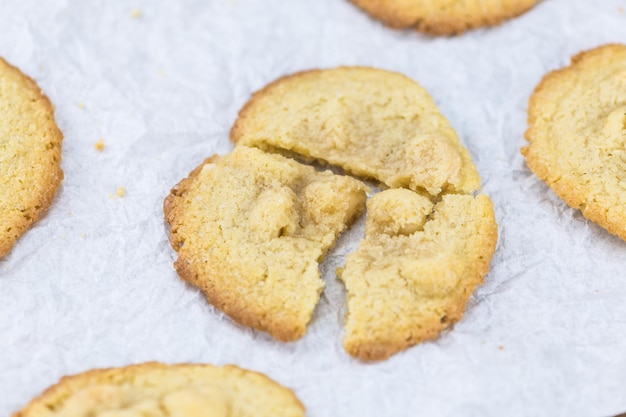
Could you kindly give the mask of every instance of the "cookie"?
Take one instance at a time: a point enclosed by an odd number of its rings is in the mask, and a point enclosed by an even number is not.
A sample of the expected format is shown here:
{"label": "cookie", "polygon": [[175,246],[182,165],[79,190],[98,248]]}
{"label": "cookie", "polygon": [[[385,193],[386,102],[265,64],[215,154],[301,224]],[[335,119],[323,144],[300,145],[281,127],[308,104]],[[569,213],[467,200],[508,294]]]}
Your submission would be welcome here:
{"label": "cookie", "polygon": [[534,6],[540,0],[394,0],[350,0],[357,6],[366,12],[372,17],[382,21],[386,25],[393,28],[404,29],[412,28],[433,35],[456,35],[475,28],[498,25],[504,21],[522,14]]}
{"label": "cookie", "polygon": [[244,370],[234,366],[217,367],[208,365],[176,365],[170,366],[158,363],[147,363],[123,368],[99,369],[63,378],[21,410],[15,413],[12,417],[167,417],[171,416],[200,417],[245,417],[280,416],[291,417],[304,416],[304,407],[291,390],[283,387],[260,373]]}
{"label": "cookie", "polygon": [[393,189],[378,193],[367,201],[366,235],[356,251],[347,257],[345,268],[337,272],[347,289],[347,313],[345,321],[344,349],[351,355],[364,360],[380,360],[417,343],[435,338],[444,330],[463,316],[468,299],[487,273],[497,240],[497,230],[492,203],[486,195],[444,195],[436,205],[431,200],[406,189]]}
{"label": "cookie", "polygon": [[626,241],[626,46],[614,44],[599,47],[575,56],[568,67],[547,74],[536,88],[529,101],[528,116],[529,127],[525,135],[529,145],[521,150],[529,168],[572,208],[580,210],[585,217]]}
{"label": "cookie", "polygon": [[63,179],[63,173],[60,166],[62,135],[54,120],[54,109],[50,102],[33,80],[0,58],[0,258],[9,253],[17,240],[48,209]]}
{"label": "cookie", "polygon": [[441,193],[470,193],[480,188],[480,179],[467,151],[461,144],[455,132],[426,91],[415,82],[400,74],[366,67],[343,67],[335,69],[308,71],[281,78],[254,94],[241,111],[231,131],[231,140],[238,144],[257,147],[269,151],[280,150],[337,166],[352,174],[377,180],[392,188],[403,187],[435,196]]}
{"label": "cookie", "polygon": [[278,340],[292,342],[303,335],[324,286],[318,267],[320,261],[342,231],[365,209],[366,186],[353,178],[320,171],[279,155],[268,154],[258,149],[238,145],[230,155],[209,158],[173,189],[164,204],[165,216],[170,225],[170,240],[179,257],[174,266],[184,280],[200,288],[212,304],[243,325],[266,331]]}
{"label": "cookie", "polygon": [[331,164],[357,176],[374,179],[391,188],[376,195],[368,201],[366,237],[338,273],[345,284],[348,296],[348,311],[345,322],[344,347],[349,354],[364,360],[380,360],[419,342],[433,338],[462,317],[468,299],[487,273],[497,240],[497,227],[492,203],[486,195],[473,196],[480,187],[480,179],[468,152],[426,91],[415,82],[397,73],[362,67],[342,67],[337,69],[308,71],[281,78],[253,95],[241,111],[231,131],[231,140],[239,145],[253,146],[267,151]]}

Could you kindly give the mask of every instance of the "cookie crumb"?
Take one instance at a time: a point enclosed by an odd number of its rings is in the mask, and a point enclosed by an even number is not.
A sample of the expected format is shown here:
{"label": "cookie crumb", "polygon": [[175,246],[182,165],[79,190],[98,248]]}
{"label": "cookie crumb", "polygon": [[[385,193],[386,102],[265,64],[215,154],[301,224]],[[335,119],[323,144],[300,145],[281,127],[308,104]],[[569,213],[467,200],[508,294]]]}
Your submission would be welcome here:
{"label": "cookie crumb", "polygon": [[125,192],[126,192],[124,187],[118,187],[116,193],[116,194],[119,198],[123,198],[125,196]]}
{"label": "cookie crumb", "polygon": [[96,150],[101,152],[103,151],[105,146],[102,138],[100,138],[94,145]]}
{"label": "cookie crumb", "polygon": [[498,350],[502,350],[500,351],[504,350],[504,346],[500,345],[498,346]]}
{"label": "cookie crumb", "polygon": [[624,13],[624,9],[623,7],[619,7],[618,10],[619,13],[622,14]]}
{"label": "cookie crumb", "polygon": [[130,15],[133,19],[137,19],[141,17],[142,13],[141,14],[141,10],[137,9],[132,9],[130,13]]}

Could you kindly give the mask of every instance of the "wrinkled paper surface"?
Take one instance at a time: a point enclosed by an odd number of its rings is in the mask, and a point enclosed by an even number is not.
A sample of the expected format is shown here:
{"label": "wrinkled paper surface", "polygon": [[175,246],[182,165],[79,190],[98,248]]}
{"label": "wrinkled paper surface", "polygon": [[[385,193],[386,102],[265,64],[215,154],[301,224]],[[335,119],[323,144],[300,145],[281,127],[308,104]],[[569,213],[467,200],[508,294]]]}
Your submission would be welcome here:
{"label": "wrinkled paper surface", "polygon": [[[455,38],[431,38],[409,31],[390,31],[343,0],[94,1],[39,1],[5,0],[0,6],[0,55],[35,79],[56,106],[56,119],[65,136],[62,165],[67,178],[48,214],[18,242],[11,254],[0,262],[0,415],[15,411],[62,376],[97,367],[121,366],[144,361],[230,363],[262,372],[296,391],[311,416],[605,416],[626,411],[626,245],[566,206],[527,169],[518,150],[524,145],[527,99],[545,72],[566,65],[573,54],[605,43],[626,41],[626,0],[547,0],[525,15],[494,29],[474,31]],[[471,153],[483,179],[484,191],[494,200],[500,229],[499,245],[484,285],[477,290],[462,321],[435,341],[416,346],[381,363],[363,364],[347,356],[341,345],[345,298],[343,287],[334,274],[363,233],[363,219],[341,239],[321,267],[327,287],[304,339],[287,345],[237,325],[207,303],[198,290],[180,281],[172,266],[176,256],[168,243],[161,205],[170,188],[210,154],[229,152],[228,130],[251,93],[280,76],[305,69],[340,65],[367,65],[402,72],[428,89]],[[102,138],[106,149],[99,153],[93,146]],[[122,199],[115,194],[119,186],[127,191]]]}

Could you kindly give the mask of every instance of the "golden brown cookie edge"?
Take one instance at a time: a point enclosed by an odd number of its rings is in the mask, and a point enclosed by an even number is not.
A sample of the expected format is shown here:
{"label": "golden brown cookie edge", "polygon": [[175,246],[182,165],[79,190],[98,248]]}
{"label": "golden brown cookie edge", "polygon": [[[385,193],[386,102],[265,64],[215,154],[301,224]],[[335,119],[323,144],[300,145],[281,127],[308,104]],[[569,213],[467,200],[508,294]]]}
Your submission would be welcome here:
{"label": "golden brown cookie edge", "polygon": [[0,259],[7,255],[12,249],[21,236],[35,223],[38,221],[45,211],[50,207],[63,180],[64,174],[60,166],[61,160],[61,146],[63,139],[63,135],[56,123],[54,117],[54,107],[47,96],[43,92],[34,80],[23,72],[0,57],[0,65],[6,65],[6,69],[16,74],[23,83],[23,87],[29,90],[37,95],[43,107],[50,116],[48,126],[53,140],[53,148],[48,152],[52,152],[52,160],[57,162],[52,163],[46,177],[41,179],[41,183],[48,184],[44,191],[36,196],[36,201],[33,207],[26,213],[26,217],[22,217],[23,220],[13,225],[16,230],[8,235],[0,234]]}
{"label": "golden brown cookie edge", "polygon": [[544,164],[542,155],[538,155],[533,146],[538,137],[536,121],[540,114],[544,96],[549,94],[554,85],[571,76],[580,66],[590,59],[616,49],[626,50],[626,45],[614,43],[610,43],[580,52],[573,56],[569,65],[559,69],[551,71],[544,75],[530,97],[528,107],[528,127],[524,135],[528,145],[520,149],[530,170],[570,207],[576,210],[580,210],[584,217],[597,224],[612,234],[626,241],[626,218],[622,224],[609,221],[605,206],[593,202],[589,203],[586,193],[581,190],[577,182],[561,178],[560,174],[554,173]]}
{"label": "golden brown cookie edge", "polygon": [[207,158],[199,165],[191,171],[189,175],[172,188],[169,195],[165,198],[163,207],[165,219],[169,226],[169,238],[172,248],[178,253],[178,257],[174,264],[175,269],[180,278],[187,283],[201,290],[210,304],[227,314],[231,319],[240,325],[267,332],[278,340],[286,342],[296,340],[304,335],[304,331],[298,332],[289,331],[278,325],[260,325],[257,316],[234,304],[224,301],[219,291],[199,279],[198,275],[190,265],[189,259],[179,252],[179,245],[185,240],[177,236],[177,217],[182,214],[182,209],[178,203],[185,195],[203,169],[205,165],[214,163],[221,157],[217,154]]}
{"label": "golden brown cookie edge", "polygon": [[[472,188],[472,192],[478,191],[481,187],[481,182],[477,168],[468,149],[462,142],[456,131],[447,118],[441,111],[428,91],[421,84],[404,74],[399,72],[373,67],[356,65],[354,66],[342,66],[327,68],[317,68],[300,71],[279,77],[253,93],[240,110],[229,134],[230,141],[237,145],[243,135],[244,127],[249,116],[260,101],[267,95],[271,94],[272,90],[285,83],[290,82],[296,79],[330,71],[345,71],[356,70],[377,72],[400,77],[404,80],[419,87],[431,102],[437,112],[454,132],[456,142],[455,147],[458,151],[462,161],[463,169],[467,176],[461,184],[461,188]],[[307,156],[297,150],[260,146],[256,144],[247,144],[244,146],[256,147],[270,153],[277,153],[295,160],[304,160],[308,163],[318,163],[339,168],[348,175],[358,180],[377,183],[384,188],[390,187],[381,180],[340,166],[320,157]],[[457,193],[464,193],[460,189]],[[444,192],[455,192],[449,190]]]}
{"label": "golden brown cookie edge", "polygon": [[252,313],[244,306],[224,299],[220,291],[199,278],[188,259],[179,252],[179,244],[183,241],[177,238],[176,227],[176,219],[182,209],[177,202],[184,196],[206,164],[215,163],[221,156],[214,155],[206,159],[185,178],[172,188],[164,203],[164,211],[165,219],[169,226],[170,242],[173,249],[178,253],[178,257],[174,264],[175,269],[182,280],[201,290],[211,305],[227,314],[233,321],[243,326],[266,332],[278,341],[285,342],[295,341],[303,337],[306,331],[306,326],[294,328],[289,326],[285,326],[279,321],[265,319],[261,322],[257,314]]}
{"label": "golden brown cookie edge", "polygon": [[148,362],[120,367],[92,369],[81,373],[65,376],[57,382],[46,389],[20,410],[13,413],[11,417],[35,417],[31,414],[36,407],[45,407],[49,404],[53,404],[66,397],[74,390],[84,388],[93,383],[100,383],[114,376],[119,376],[123,379],[135,376],[139,373],[160,369],[205,368],[224,369],[258,377],[266,383],[275,387],[288,396],[295,406],[300,408],[304,416],[305,407],[292,390],[275,381],[266,375],[262,373],[241,368],[235,365],[227,365],[219,366],[204,364],[185,363],[170,365],[158,362]]}
{"label": "golden brown cookie edge", "polygon": [[478,17],[474,20],[470,21],[452,16],[446,18],[427,20],[429,19],[408,17],[400,12],[395,11],[389,8],[386,1],[374,0],[348,0],[350,1],[373,18],[379,20],[385,25],[394,29],[414,29],[420,32],[433,36],[453,36],[462,34],[469,30],[500,25],[505,21],[519,16],[531,9],[542,0],[530,0],[528,4],[517,4],[517,7],[513,7],[504,13]]}
{"label": "golden brown cookie edge", "polygon": [[467,293],[460,294],[455,302],[447,313],[447,320],[444,324],[439,321],[433,321],[432,326],[426,329],[421,337],[414,338],[404,343],[386,343],[358,344],[346,343],[345,334],[343,344],[345,351],[353,357],[364,362],[372,362],[385,360],[398,353],[423,342],[436,339],[440,336],[442,332],[461,320],[465,313],[467,302],[477,287],[484,282],[484,277],[489,273],[491,261],[496,249],[498,238],[498,229],[493,202],[487,194],[479,194],[474,198],[484,198],[488,204],[488,210],[484,213],[488,214],[488,228],[483,230],[483,250],[484,256],[474,264],[473,274],[465,280],[469,281],[467,288],[472,287]]}

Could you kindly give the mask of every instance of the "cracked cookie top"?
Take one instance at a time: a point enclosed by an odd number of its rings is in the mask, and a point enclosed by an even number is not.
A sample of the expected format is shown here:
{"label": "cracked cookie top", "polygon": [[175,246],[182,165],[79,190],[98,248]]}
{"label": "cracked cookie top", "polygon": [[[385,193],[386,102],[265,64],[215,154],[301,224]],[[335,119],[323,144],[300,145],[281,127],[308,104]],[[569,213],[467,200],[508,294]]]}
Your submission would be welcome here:
{"label": "cracked cookie top", "polygon": [[468,298],[487,272],[497,239],[497,227],[492,203],[486,195],[474,195],[481,183],[469,154],[425,90],[416,83],[400,74],[365,67],[342,67],[337,69],[308,71],[278,79],[254,95],[241,111],[230,136],[237,145],[231,155],[209,160],[173,189],[165,204],[166,217],[171,226],[171,243],[179,252],[176,268],[182,278],[202,288],[210,301],[243,325],[266,331],[279,340],[288,341],[301,337],[323,287],[316,262],[364,206],[366,186],[354,179],[315,171],[286,156],[329,163],[357,176],[376,179],[390,188],[369,199],[365,238],[338,273],[345,284],[348,297],[344,344],[347,353],[364,360],[380,360],[416,343],[439,336],[440,332],[462,317]]}
{"label": "cracked cookie top", "polygon": [[165,202],[165,216],[170,225],[170,240],[179,257],[175,264],[176,270],[184,280],[200,288],[211,303],[242,324],[269,333],[278,340],[287,341],[296,340],[303,335],[324,285],[320,277],[318,264],[341,232],[364,210],[367,186],[353,178],[334,174],[329,171],[318,172],[313,168],[279,155],[269,154],[255,148],[238,146],[228,155],[208,159],[175,187]]}
{"label": "cracked cookie top", "polygon": [[357,251],[347,257],[345,268],[339,270],[338,274],[346,286],[348,311],[345,321],[344,347],[348,353],[363,360],[381,360],[412,345],[437,337],[441,332],[463,316],[468,299],[487,273],[497,240],[497,226],[491,201],[486,195],[445,195],[436,203],[407,189],[391,189],[375,194],[367,203],[366,237],[359,244]]}
{"label": "cracked cookie top", "polygon": [[281,150],[337,166],[352,174],[377,180],[392,188],[404,187],[436,196],[443,192],[470,193],[480,188],[480,179],[468,152],[461,144],[455,132],[426,91],[414,81],[400,74],[377,69],[361,67],[342,67],[337,69],[308,71],[281,78],[254,94],[241,111],[231,131],[231,140],[236,143],[272,151]]}
{"label": "cracked cookie top", "polygon": [[480,179],[468,152],[461,144],[455,132],[425,90],[415,82],[399,74],[377,69],[360,67],[342,67],[337,69],[308,71],[281,78],[254,94],[242,110],[231,132],[231,140],[238,144],[331,164],[357,176],[376,179],[391,188],[375,195],[367,203],[366,237],[346,260],[345,268],[337,270],[347,290],[344,347],[348,353],[363,360],[380,360],[417,343],[437,337],[441,332],[462,317],[468,299],[487,273],[497,240],[497,227],[492,203],[486,195],[473,196],[480,187]]}

